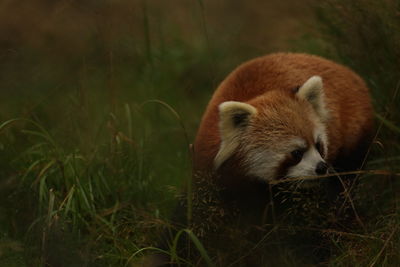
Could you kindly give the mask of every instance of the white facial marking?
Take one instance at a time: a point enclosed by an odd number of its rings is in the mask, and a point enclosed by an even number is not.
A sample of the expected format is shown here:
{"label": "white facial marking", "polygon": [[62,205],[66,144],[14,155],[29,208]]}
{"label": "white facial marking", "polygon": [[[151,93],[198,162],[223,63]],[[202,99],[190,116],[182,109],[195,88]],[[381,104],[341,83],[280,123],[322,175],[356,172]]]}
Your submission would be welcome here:
{"label": "white facial marking", "polygon": [[272,181],[274,178],[274,170],[279,167],[279,163],[285,158],[285,154],[278,153],[271,151],[265,150],[262,148],[251,151],[248,154],[247,160],[248,164],[248,175],[257,177],[262,180],[268,181]]}
{"label": "white facial marking", "polygon": [[[271,181],[275,179],[276,171],[280,164],[291,151],[298,149],[305,148],[307,144],[305,140],[299,137],[295,137],[287,141],[280,146],[279,146],[274,149],[268,148],[262,146],[257,148],[249,149],[249,153],[248,151],[246,161],[248,168],[248,175],[257,177],[258,179],[266,181]],[[276,151],[277,148],[280,151]]]}
{"label": "white facial marking", "polygon": [[317,126],[314,132],[314,140],[315,144],[319,141],[321,146],[322,144],[322,146],[324,157],[326,157],[328,152],[328,142],[325,127],[321,124]]}

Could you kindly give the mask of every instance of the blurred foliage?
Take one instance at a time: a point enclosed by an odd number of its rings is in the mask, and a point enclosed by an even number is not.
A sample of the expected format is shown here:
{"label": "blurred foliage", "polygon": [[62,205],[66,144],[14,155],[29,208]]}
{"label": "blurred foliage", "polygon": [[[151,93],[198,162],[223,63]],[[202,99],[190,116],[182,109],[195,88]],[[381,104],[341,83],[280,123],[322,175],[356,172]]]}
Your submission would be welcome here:
{"label": "blurred foliage", "polygon": [[318,17],[321,22],[320,29],[323,38],[334,47],[336,55],[344,63],[352,68],[362,76],[363,76],[370,86],[376,103],[376,108],[387,107],[393,99],[396,88],[399,86],[399,79],[398,72],[400,64],[400,2],[396,0],[378,1],[362,0],[352,1],[330,0],[323,3],[318,11]]}
{"label": "blurred foliage", "polygon": [[[362,75],[372,89],[377,113],[379,133],[366,167],[398,172],[400,155],[398,102],[400,45],[400,1],[332,0],[317,4],[317,24],[304,8],[308,1],[248,1],[176,1],[171,9],[171,2],[153,1],[50,1],[46,0],[18,1],[0,0],[0,107],[0,266],[119,266],[132,263],[143,254],[142,249],[152,249],[157,243],[159,233],[170,227],[169,216],[186,181],[191,176],[189,144],[193,138],[205,106],[214,89],[230,70],[246,59],[278,49],[286,49],[319,54],[348,65]],[[349,233],[327,232],[326,236],[331,240],[331,265],[396,265],[398,261],[399,238],[398,181],[393,177],[365,176],[361,178],[355,201],[365,216],[366,232],[356,228],[348,229]],[[288,250],[279,250],[281,254],[278,261],[294,265],[299,261]],[[246,246],[252,247],[258,244],[244,242],[228,257],[230,261],[241,253],[251,253]],[[214,220],[220,223],[221,212],[211,197]],[[244,237],[234,229],[229,229],[232,243]],[[282,226],[279,232],[273,227],[272,233],[296,232],[292,227]],[[195,195],[193,205],[204,206],[203,200]],[[193,239],[197,240],[192,232],[181,230]],[[201,229],[208,229],[209,225],[200,224]],[[313,214],[318,213],[311,204]]]}
{"label": "blurred foliage", "polygon": [[[376,112],[376,121],[377,135],[374,143],[371,148],[366,166],[371,169],[384,169],[398,174],[400,169],[400,132],[398,126],[400,122],[400,113],[398,107],[400,100],[400,0],[384,0],[380,1],[362,0],[349,1],[339,0],[329,0],[317,5],[317,13],[319,38],[324,44],[324,50],[319,50],[320,54],[334,59],[350,67],[362,76],[370,87]],[[400,260],[396,252],[400,249],[399,219],[400,212],[398,204],[399,198],[399,177],[392,175],[386,176],[366,175],[359,178],[360,182],[355,199],[357,206],[365,218],[366,226],[365,232],[373,236],[384,237],[385,245],[378,245],[371,240],[365,240],[362,244],[355,240],[344,239],[336,243],[340,251],[331,262],[334,265],[346,263],[351,265],[390,266],[398,265]]]}

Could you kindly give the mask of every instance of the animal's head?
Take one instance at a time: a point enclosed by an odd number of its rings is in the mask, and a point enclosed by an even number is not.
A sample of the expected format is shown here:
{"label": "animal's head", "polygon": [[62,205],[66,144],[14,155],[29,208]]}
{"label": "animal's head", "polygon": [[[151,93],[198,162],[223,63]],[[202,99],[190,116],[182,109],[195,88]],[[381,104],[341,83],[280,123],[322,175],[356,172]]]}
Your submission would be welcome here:
{"label": "animal's head", "polygon": [[325,106],[324,95],[322,80],[319,76],[314,76],[309,79],[293,94],[279,90],[273,90],[246,103],[233,101],[222,102],[219,106],[220,123],[219,123],[221,142],[220,148],[214,160],[216,170],[229,158],[235,154],[239,154],[248,175],[253,176],[265,181],[270,181],[282,178],[318,175],[325,174],[327,170],[326,158],[328,146],[328,141],[324,122],[328,119],[329,114]]}

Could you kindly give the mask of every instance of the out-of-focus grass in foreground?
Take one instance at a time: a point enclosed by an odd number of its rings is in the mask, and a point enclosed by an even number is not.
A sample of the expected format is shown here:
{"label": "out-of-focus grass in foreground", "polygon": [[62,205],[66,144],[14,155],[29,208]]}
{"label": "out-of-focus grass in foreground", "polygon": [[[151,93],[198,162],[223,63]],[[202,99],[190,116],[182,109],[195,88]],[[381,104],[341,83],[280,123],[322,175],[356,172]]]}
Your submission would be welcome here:
{"label": "out-of-focus grass in foreground", "polygon": [[[273,50],[232,42],[240,32],[226,26],[226,35],[219,35],[207,22],[207,2],[193,1],[188,8],[191,15],[185,15],[186,23],[168,20],[168,9],[145,2],[107,1],[82,3],[74,2],[50,3],[43,1],[22,4],[0,1],[0,88],[2,95],[0,104],[0,266],[130,266],[148,250],[155,250],[159,234],[170,226],[169,217],[183,186],[191,176],[189,148],[207,101],[218,83],[234,66],[246,59]],[[331,0],[317,7],[318,22],[314,32],[305,34],[303,39],[290,37],[292,50],[319,54],[350,66],[363,76],[371,88],[375,103],[378,133],[365,165],[368,169],[382,169],[399,174],[400,152],[399,78],[400,38],[399,1],[358,1]],[[332,242],[330,265],[399,265],[399,182],[396,176],[362,175],[355,201],[366,229],[349,229],[349,233],[327,233]],[[182,235],[188,234],[205,260],[201,263],[211,265],[215,258],[208,258],[207,250],[189,230],[181,230]],[[174,9],[173,15],[184,14],[178,9]],[[288,255],[286,263],[292,261]]]}

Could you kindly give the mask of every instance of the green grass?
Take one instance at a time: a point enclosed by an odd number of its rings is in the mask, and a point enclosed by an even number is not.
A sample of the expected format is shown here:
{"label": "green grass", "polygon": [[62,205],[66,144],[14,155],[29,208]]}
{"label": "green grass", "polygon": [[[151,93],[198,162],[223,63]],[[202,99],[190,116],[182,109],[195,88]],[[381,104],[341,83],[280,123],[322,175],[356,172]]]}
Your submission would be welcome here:
{"label": "green grass", "polygon": [[[45,44],[36,46],[28,41],[10,45],[10,49],[16,49],[15,54],[4,49],[1,86],[8,96],[0,100],[2,108],[0,113],[1,175],[1,211],[0,224],[1,238],[0,265],[37,266],[129,266],[143,255],[142,250],[157,245],[159,233],[168,227],[171,210],[175,207],[176,198],[191,175],[189,147],[206,101],[216,84],[209,69],[216,58],[210,57],[211,49],[205,43],[187,44],[174,33],[163,40],[163,33],[153,32],[146,9],[142,15],[145,30],[142,35],[132,35],[129,30],[112,37],[103,32],[106,26],[101,21],[96,25],[100,31],[84,24],[80,27],[91,30],[82,47],[51,54],[50,50],[59,48],[59,40],[37,36]],[[201,245],[189,230],[184,231],[195,239],[197,246]],[[90,8],[103,10],[101,5]]]}
{"label": "green grass", "polygon": [[[308,260],[295,253],[300,239],[320,233],[324,236],[326,245],[333,254],[325,263],[332,266],[394,266],[399,264],[400,234],[399,230],[400,114],[398,110],[400,81],[398,74],[400,50],[399,2],[387,1],[380,4],[366,0],[351,1],[331,0],[317,7],[318,23],[314,32],[292,42],[293,50],[319,54],[350,66],[364,77],[371,89],[376,110],[378,134],[365,163],[365,170],[385,170],[384,174],[366,173],[359,176],[359,186],[354,189],[354,203],[363,225],[350,225],[340,229],[330,229],[325,218],[335,219],[316,205],[316,198],[301,196],[292,200],[293,207],[284,221],[269,225],[258,232],[259,242],[248,240],[237,228],[230,214],[222,215],[217,201],[210,196],[209,202],[203,203],[202,195],[186,198],[181,196],[191,190],[190,146],[205,106],[214,89],[227,73],[239,63],[259,53],[258,49],[227,42],[226,35],[216,39],[207,23],[206,2],[193,0],[191,22],[197,27],[190,39],[181,32],[178,25],[164,21],[165,13],[144,1],[140,5],[106,2],[79,6],[43,7],[39,2],[30,6],[3,4],[8,13],[29,12],[33,25],[51,25],[55,27],[36,27],[33,35],[29,35],[25,23],[12,21],[2,12],[0,24],[23,30],[18,38],[11,34],[0,40],[0,88],[3,92],[0,107],[0,266],[137,266],[143,255],[153,252],[165,254],[184,265],[239,266],[247,255],[260,255],[260,261],[287,266],[295,266]],[[171,237],[169,249],[157,248],[160,234],[172,228],[170,219],[177,201],[187,201],[187,218],[196,221],[195,213],[206,207],[205,216],[215,219],[217,225],[228,223],[223,233],[234,248],[226,255],[215,251],[201,231],[194,226],[183,226]],[[184,240],[201,260],[197,262],[178,250],[178,240]],[[58,16],[49,16],[49,24],[40,24],[47,7]],[[290,220],[302,212],[307,214],[301,224]],[[213,225],[200,225],[208,231]],[[67,19],[73,14],[76,22]]]}
{"label": "green grass", "polygon": [[318,53],[332,58],[349,66],[361,75],[369,85],[373,99],[376,113],[377,134],[367,159],[365,168],[386,170],[389,175],[366,175],[360,176],[360,188],[355,200],[364,217],[364,234],[381,239],[378,243],[370,238],[366,240],[349,240],[341,242],[337,259],[332,259],[331,265],[389,266],[398,265],[400,260],[396,252],[399,248],[399,209],[398,205],[399,173],[399,161],[398,156],[400,151],[398,126],[400,122],[399,111],[397,107],[400,102],[399,92],[400,88],[400,80],[397,71],[400,64],[399,58],[400,24],[398,18],[400,5],[399,1],[371,1],[367,0],[349,1],[334,0],[326,1],[318,7],[317,14],[320,22],[318,26],[319,32],[319,38],[326,45]]}

